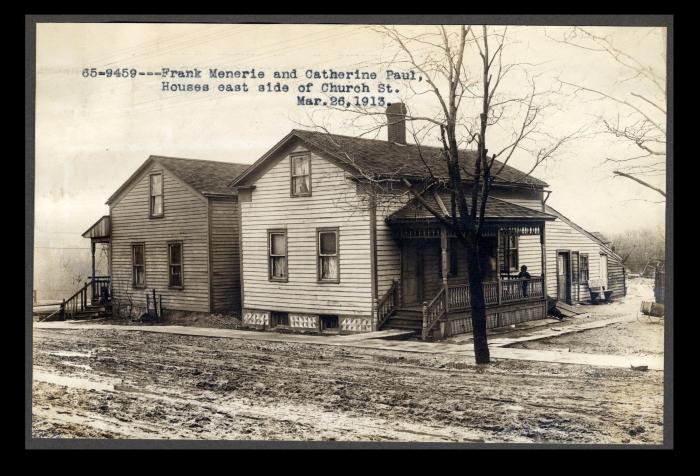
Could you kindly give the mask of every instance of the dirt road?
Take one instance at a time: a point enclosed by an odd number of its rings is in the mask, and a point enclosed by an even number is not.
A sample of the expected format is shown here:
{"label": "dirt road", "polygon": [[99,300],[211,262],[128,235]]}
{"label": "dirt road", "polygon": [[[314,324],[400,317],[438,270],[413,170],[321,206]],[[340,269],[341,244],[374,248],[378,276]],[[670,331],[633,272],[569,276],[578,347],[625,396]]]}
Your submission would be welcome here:
{"label": "dirt road", "polygon": [[34,329],[33,437],[47,437],[234,439],[238,440],[451,441],[590,443],[661,443],[663,423],[663,373],[517,361],[497,361],[484,369],[448,356],[300,344],[104,330]]}

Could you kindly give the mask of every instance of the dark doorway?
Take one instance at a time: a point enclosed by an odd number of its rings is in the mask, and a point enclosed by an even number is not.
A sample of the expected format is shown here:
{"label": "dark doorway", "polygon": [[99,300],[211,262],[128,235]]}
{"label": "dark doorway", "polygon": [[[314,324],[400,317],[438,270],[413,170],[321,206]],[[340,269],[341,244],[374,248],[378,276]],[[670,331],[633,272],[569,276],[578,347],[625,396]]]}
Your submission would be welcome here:
{"label": "dark doorway", "polygon": [[401,279],[402,283],[402,305],[407,306],[422,304],[423,296],[423,250],[419,243],[404,243],[402,250],[402,275]]}

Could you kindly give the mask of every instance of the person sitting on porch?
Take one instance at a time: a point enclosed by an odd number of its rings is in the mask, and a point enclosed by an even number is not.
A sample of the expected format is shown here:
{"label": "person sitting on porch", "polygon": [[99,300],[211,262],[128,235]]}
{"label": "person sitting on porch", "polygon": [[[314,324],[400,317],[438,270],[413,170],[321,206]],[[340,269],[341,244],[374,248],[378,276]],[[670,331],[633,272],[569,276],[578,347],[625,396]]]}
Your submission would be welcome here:
{"label": "person sitting on porch", "polygon": [[527,272],[527,266],[523,265],[520,269],[520,273],[517,276],[517,278],[522,278],[524,279],[522,284],[523,288],[523,296],[527,297],[528,295],[528,289],[529,281],[527,280],[531,279],[531,275]]}

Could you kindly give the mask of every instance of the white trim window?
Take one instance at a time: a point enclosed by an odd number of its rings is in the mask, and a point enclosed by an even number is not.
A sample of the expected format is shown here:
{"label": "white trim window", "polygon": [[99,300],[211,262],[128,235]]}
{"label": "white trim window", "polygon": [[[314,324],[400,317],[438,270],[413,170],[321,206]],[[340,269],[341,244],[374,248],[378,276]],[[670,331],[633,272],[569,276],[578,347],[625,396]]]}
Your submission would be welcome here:
{"label": "white trim window", "polygon": [[287,238],[286,231],[282,230],[272,230],[268,232],[268,249],[269,271],[269,280],[274,281],[288,281],[287,254]]}
{"label": "white trim window", "polygon": [[338,229],[318,229],[317,234],[318,266],[318,280],[324,282],[339,282],[339,262]]}
{"label": "white trim window", "polygon": [[309,154],[304,155],[291,156],[291,195],[294,197],[311,196],[311,158]]}

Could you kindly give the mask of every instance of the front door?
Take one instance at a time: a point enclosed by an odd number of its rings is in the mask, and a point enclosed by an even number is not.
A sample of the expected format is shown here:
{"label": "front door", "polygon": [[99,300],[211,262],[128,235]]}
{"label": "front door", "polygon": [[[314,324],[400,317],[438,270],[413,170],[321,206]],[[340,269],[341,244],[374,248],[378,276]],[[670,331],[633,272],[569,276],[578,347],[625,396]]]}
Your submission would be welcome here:
{"label": "front door", "polygon": [[402,305],[407,306],[422,304],[423,295],[423,257],[422,248],[414,243],[406,243],[402,248]]}
{"label": "front door", "polygon": [[557,299],[570,304],[570,267],[569,252],[557,252]]}

